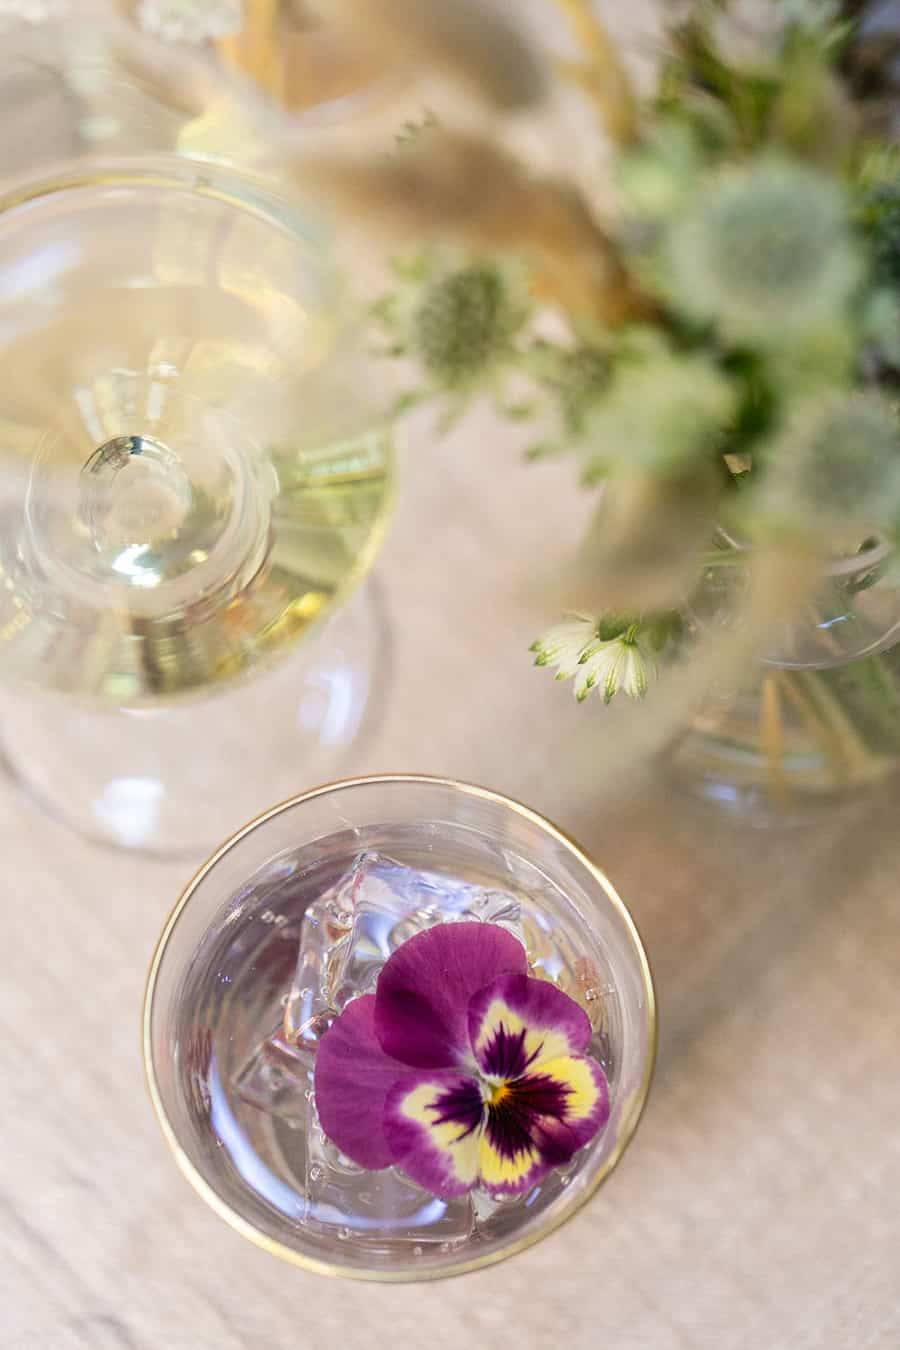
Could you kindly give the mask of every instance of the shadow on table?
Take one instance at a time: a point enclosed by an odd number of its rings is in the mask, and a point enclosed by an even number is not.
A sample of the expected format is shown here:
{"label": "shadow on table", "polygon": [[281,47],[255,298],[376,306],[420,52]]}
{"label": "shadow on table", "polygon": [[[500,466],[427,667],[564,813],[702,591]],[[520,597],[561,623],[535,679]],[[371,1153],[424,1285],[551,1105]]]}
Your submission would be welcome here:
{"label": "shadow on table", "polygon": [[713,1029],[742,1001],[755,1002],[760,983],[779,967],[787,966],[813,941],[821,958],[817,971],[828,976],[829,953],[851,925],[858,933],[860,967],[865,968],[867,945],[886,940],[881,911],[895,893],[900,847],[896,830],[900,780],[843,808],[824,806],[811,824],[758,830],[697,801],[680,797],[662,783],[652,784],[619,810],[593,814],[587,801],[581,801],[566,823],[572,835],[599,861],[631,909],[651,959],[660,1007],[660,1048],[656,1090],[664,1089],[671,1070],[709,1029]]}

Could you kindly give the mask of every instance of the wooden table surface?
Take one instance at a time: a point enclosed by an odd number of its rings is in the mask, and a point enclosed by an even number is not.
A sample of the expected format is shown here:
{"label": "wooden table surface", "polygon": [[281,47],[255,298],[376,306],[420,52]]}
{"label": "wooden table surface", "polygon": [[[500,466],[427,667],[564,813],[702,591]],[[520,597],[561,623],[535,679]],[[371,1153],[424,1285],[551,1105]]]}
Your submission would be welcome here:
{"label": "wooden table surface", "polygon": [[655,969],[661,1010],[660,1062],[645,1121],[623,1163],[590,1205],[563,1230],[515,1260],[454,1282],[386,1288],[331,1281],[286,1267],[243,1241],[202,1204],[175,1169],[150,1112],[142,1077],[138,1024],[144,974],[160,926],[190,869],[93,847],[47,818],[9,781],[0,782],[0,843],[6,878],[3,906],[0,1344],[13,1350],[294,1350],[479,1346],[635,1350],[889,1350],[900,1345],[900,895],[895,791],[853,814],[782,833],[740,829],[665,789],[658,775],[613,808],[603,785],[605,709],[575,706],[568,689],[531,668],[524,648],[547,619],[539,580],[564,554],[584,506],[565,463],[524,468],[512,441],[478,418],[440,447],[415,444],[408,453],[398,516],[377,571],[390,609],[394,651],[392,683],[379,733],[345,771],[413,769],[469,778],[516,795],[561,822],[600,859],[639,920]]}

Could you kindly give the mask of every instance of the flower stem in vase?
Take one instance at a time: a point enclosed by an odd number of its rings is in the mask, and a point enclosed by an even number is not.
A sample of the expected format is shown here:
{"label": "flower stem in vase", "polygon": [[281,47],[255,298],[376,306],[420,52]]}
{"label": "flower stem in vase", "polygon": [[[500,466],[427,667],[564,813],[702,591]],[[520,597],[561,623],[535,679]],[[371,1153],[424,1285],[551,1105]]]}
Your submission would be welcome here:
{"label": "flower stem in vase", "polygon": [[787,787],[784,769],[784,755],[783,722],[781,712],[781,701],[778,678],[774,672],[768,672],[763,676],[760,724],[761,740],[766,754],[768,774],[773,796],[779,804],[783,804],[787,796]]}

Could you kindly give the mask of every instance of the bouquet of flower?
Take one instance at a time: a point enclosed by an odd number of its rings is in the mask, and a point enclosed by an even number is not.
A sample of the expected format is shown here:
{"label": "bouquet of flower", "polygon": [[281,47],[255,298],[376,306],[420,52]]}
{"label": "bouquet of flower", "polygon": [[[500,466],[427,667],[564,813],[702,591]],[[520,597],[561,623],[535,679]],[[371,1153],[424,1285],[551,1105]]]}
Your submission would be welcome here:
{"label": "bouquet of flower", "polygon": [[[572,29],[579,55],[556,66],[593,116],[593,139],[613,148],[611,182],[537,171],[511,152],[506,115],[543,109],[551,64],[504,7],[468,0],[449,6],[416,0],[332,0],[319,17],[341,31],[347,44],[435,75],[467,93],[463,110],[426,107],[398,131],[393,153],[306,148],[295,161],[299,180],[391,239],[394,281],[373,312],[387,348],[413,374],[393,413],[431,402],[447,426],[483,394],[523,427],[528,455],[569,454],[598,504],[573,602],[579,607],[533,642],[535,661],[572,683],[577,698],[645,697],[657,674],[700,644],[706,687],[731,684],[762,654],[771,667],[760,695],[759,728],[773,773],[791,750],[791,716],[813,735],[834,767],[900,749],[900,694],[887,653],[900,617],[882,597],[900,521],[900,150],[895,143],[900,19],[882,0],[695,0],[672,25],[650,97],[640,97],[600,16],[600,0],[541,0]],[[671,699],[670,731],[688,702]],[[792,627],[799,613],[812,637]],[[316,22],[317,0],[304,2]]]}
{"label": "bouquet of flower", "polygon": [[[726,543],[749,543],[787,531],[823,538],[828,552],[855,551],[877,535],[892,536],[900,516],[900,453],[896,399],[900,357],[900,153],[868,134],[840,74],[853,31],[826,3],[779,4],[699,4],[675,33],[655,96],[643,107],[630,95],[617,62],[615,81],[601,80],[616,58],[594,12],[567,1],[593,63],[581,72],[617,138],[616,211],[560,275],[523,240],[475,257],[437,245],[397,261],[398,287],[377,308],[395,354],[414,358],[421,376],[402,407],[438,397],[452,420],[476,393],[488,391],[505,414],[542,423],[529,455],[570,452],[588,486],[605,483],[607,500],[597,519],[610,565],[633,531],[636,504],[642,532],[657,541],[652,564],[735,562]],[[646,693],[660,652],[683,637],[684,606],[668,611],[573,616],[534,643],[538,663],[574,680],[576,696]],[[689,502],[668,557],[666,528],[655,517]],[[562,336],[543,336],[548,297],[563,320]],[[441,141],[422,126],[418,155],[441,155]],[[675,568],[685,595],[691,582],[683,566]],[[724,558],[701,556],[717,543]]]}

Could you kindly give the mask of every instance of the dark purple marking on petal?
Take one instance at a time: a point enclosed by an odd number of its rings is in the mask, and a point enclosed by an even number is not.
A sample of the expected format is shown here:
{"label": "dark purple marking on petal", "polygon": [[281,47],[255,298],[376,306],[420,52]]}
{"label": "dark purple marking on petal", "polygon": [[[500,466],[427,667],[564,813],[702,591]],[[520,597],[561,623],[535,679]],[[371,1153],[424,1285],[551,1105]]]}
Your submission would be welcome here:
{"label": "dark purple marking on petal", "polygon": [[[499,1091],[498,1100],[488,1105],[487,1120],[487,1134],[492,1145],[501,1156],[512,1159],[527,1151],[537,1142],[535,1135],[543,1117],[549,1116],[558,1121],[564,1120],[567,1113],[567,1099],[572,1091],[567,1085],[546,1075],[534,1074],[506,1084]],[[570,1155],[566,1154],[557,1161],[564,1161]],[[552,1150],[555,1146],[551,1140],[549,1146]],[[558,1165],[555,1160],[550,1165]]]}
{"label": "dark purple marking on petal", "polygon": [[514,1079],[523,1076],[535,1056],[534,1052],[529,1055],[525,1046],[527,1032],[524,1028],[515,1033],[508,1030],[505,1024],[501,1023],[496,1029],[479,1053],[480,1068],[490,1076],[505,1079]]}
{"label": "dark purple marking on petal", "polygon": [[387,1095],[399,1078],[409,1069],[386,1054],[376,1036],[374,1025],[375,995],[366,995],[353,1000],[323,1036],[316,1055],[314,1085],[316,1105],[323,1131],[346,1156],[363,1168],[377,1170],[390,1166],[394,1159],[384,1135],[384,1112]]}
{"label": "dark purple marking on petal", "polygon": [[608,1100],[604,1098],[590,1116],[579,1120],[554,1120],[546,1117],[535,1127],[534,1142],[543,1159],[552,1167],[563,1165],[581,1148],[592,1140],[609,1118]]}
{"label": "dark purple marking on petal", "polygon": [[547,1063],[546,1071],[532,1073],[515,1082],[499,1085],[494,1090],[495,1100],[488,1106],[488,1120],[481,1138],[480,1165],[483,1186],[496,1196],[523,1194],[552,1169],[567,1163],[578,1150],[591,1141],[609,1118],[608,1084],[600,1064],[586,1056],[565,1056]]}
{"label": "dark purple marking on petal", "polygon": [[457,1079],[438,1094],[428,1109],[436,1124],[453,1123],[460,1127],[460,1137],[464,1137],[478,1128],[482,1123],[485,1111],[484,1101],[479,1083],[473,1078],[455,1075]]}
{"label": "dark purple marking on petal", "polygon": [[385,1134],[395,1162],[411,1178],[433,1194],[445,1199],[468,1192],[477,1182],[484,1110],[480,1085],[476,1079],[455,1069],[423,1070],[406,1075],[396,1083],[388,1095],[384,1116]]}
{"label": "dark purple marking on petal", "polygon": [[[468,1029],[470,1042],[479,1066],[484,1073],[498,1077],[519,1076],[533,1065],[538,1066],[542,1060],[566,1054],[579,1054],[587,1047],[592,1035],[590,1020],[582,1008],[568,995],[548,981],[518,973],[502,975],[473,995],[468,1009]],[[501,1066],[508,1057],[514,1070],[508,1074]],[[518,1060],[514,1060],[520,1033],[522,1042]]]}
{"label": "dark purple marking on petal", "polygon": [[385,1052],[409,1065],[426,1068],[448,1067],[471,1061],[468,1028],[468,1006],[475,993],[504,974],[524,976],[527,969],[526,951],[519,941],[500,926],[472,921],[442,924],[412,937],[391,956],[380,974],[376,990],[375,1029]]}

